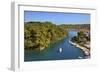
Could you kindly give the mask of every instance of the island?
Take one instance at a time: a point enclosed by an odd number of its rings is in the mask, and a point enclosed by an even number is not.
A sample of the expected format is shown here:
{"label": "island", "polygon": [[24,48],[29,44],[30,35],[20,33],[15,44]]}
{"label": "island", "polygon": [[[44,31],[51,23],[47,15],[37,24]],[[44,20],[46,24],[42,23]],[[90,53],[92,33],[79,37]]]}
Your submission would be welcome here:
{"label": "island", "polygon": [[81,50],[85,52],[83,53],[87,56],[85,57],[90,57],[90,31],[86,29],[80,29],[77,34],[77,36],[72,37],[70,41],[69,39],[69,43],[70,43],[75,46],[81,49],[83,49]]}

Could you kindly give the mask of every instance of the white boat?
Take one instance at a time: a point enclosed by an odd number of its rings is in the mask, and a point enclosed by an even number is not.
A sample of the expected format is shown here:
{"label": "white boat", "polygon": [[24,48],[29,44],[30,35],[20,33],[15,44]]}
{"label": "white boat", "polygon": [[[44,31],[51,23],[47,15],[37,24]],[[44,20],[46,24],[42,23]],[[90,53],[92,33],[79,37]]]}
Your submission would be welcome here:
{"label": "white boat", "polygon": [[62,48],[59,48],[59,52],[61,53],[62,52]]}
{"label": "white boat", "polygon": [[77,58],[82,59],[82,57],[80,56]]}

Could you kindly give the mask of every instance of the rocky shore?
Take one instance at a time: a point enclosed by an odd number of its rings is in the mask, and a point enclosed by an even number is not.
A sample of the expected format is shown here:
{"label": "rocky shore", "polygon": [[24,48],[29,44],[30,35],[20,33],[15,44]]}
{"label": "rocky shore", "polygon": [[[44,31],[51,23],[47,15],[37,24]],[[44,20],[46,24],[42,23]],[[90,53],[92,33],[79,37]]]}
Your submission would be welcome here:
{"label": "rocky shore", "polygon": [[90,53],[90,50],[85,47],[81,46],[78,44],[71,41],[68,42],[73,45],[74,45],[74,46],[79,48],[83,51],[85,55],[89,57]]}

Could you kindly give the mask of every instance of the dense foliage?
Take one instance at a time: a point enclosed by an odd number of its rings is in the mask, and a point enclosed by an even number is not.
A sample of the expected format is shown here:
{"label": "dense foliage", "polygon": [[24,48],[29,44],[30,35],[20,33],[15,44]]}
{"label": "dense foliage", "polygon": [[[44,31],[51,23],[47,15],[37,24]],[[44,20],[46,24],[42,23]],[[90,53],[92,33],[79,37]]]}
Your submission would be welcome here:
{"label": "dense foliage", "polygon": [[85,44],[88,42],[90,42],[90,33],[88,32],[79,31],[77,34],[77,36],[74,36],[71,40],[71,41],[79,44],[83,46]]}
{"label": "dense foliage", "polygon": [[47,47],[49,47],[47,46],[51,43],[55,43],[55,42],[60,40],[64,38],[64,36],[65,38],[67,34],[67,30],[62,28],[60,25],[56,25],[50,22],[25,22],[27,23],[23,23],[25,24],[24,27],[24,45],[25,49],[29,50],[30,49],[34,50],[34,49],[38,50],[42,50]]}

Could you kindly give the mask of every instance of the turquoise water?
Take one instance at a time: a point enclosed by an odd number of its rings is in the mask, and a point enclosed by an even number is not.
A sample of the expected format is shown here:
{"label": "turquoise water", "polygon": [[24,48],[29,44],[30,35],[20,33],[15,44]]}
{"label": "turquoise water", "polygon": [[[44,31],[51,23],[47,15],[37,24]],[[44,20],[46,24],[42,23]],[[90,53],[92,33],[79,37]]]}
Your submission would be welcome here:
{"label": "turquoise water", "polygon": [[[25,63],[27,61],[35,61],[50,60],[57,60],[72,59],[81,59],[79,58],[84,59],[85,56],[83,51],[80,49],[70,44],[69,41],[71,38],[72,37],[77,35],[77,29],[76,31],[74,30],[70,30],[69,32],[69,36],[58,42],[52,45],[48,45],[50,46],[44,50],[40,52],[32,51],[25,51],[24,54],[24,59]],[[59,48],[62,48],[62,52],[59,51]]]}

